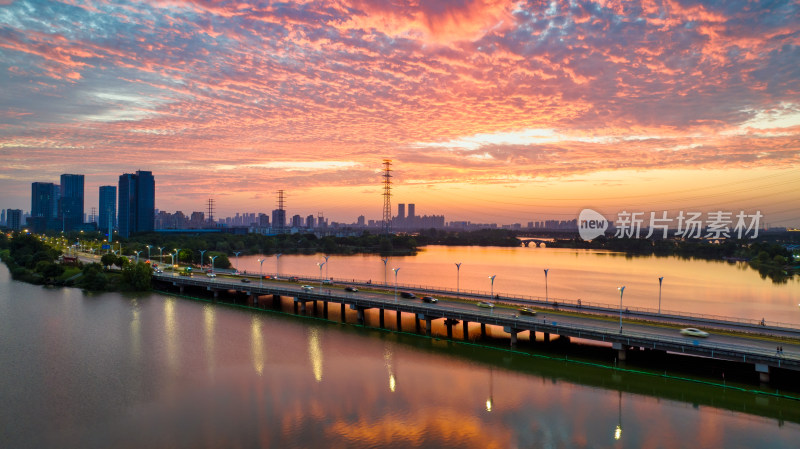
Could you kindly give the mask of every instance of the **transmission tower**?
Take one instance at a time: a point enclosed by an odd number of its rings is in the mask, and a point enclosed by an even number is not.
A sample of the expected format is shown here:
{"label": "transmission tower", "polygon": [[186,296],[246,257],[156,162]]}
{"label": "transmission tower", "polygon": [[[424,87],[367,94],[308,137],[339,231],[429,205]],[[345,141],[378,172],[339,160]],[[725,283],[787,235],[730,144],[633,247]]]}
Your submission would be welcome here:
{"label": "transmission tower", "polygon": [[214,227],[214,220],[213,216],[214,206],[214,202],[213,198],[209,198],[208,201],[208,222],[211,227]]}
{"label": "transmission tower", "polygon": [[277,223],[273,223],[276,225],[276,231],[281,234],[283,233],[286,221],[285,210],[285,203],[284,190],[278,190],[278,212],[277,219]]}
{"label": "transmission tower", "polygon": [[392,218],[391,213],[391,159],[383,159],[383,172],[384,170],[383,179],[383,195],[384,199],[383,210],[382,233],[387,234],[391,233],[391,222]]}

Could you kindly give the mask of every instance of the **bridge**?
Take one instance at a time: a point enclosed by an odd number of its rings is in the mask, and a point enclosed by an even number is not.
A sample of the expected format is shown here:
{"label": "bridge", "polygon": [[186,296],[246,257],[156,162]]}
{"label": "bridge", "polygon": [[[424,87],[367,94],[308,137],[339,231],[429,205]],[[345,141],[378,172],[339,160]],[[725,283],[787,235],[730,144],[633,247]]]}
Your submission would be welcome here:
{"label": "bridge", "polygon": [[[244,283],[241,278],[211,278],[200,275],[193,277],[162,273],[153,275],[154,281],[185,293],[185,289],[199,289],[211,293],[216,300],[221,294],[235,299],[242,296],[249,307],[265,308],[264,295],[276,301],[283,297],[292,298],[295,312],[305,312],[309,303],[316,310],[321,302],[323,317],[329,318],[329,304],[340,307],[340,316],[344,318],[346,306],[356,311],[359,324],[365,324],[365,310],[378,310],[379,327],[384,329],[387,311],[395,315],[396,329],[402,330],[401,316],[408,313],[414,317],[415,331],[420,332],[423,322],[425,335],[432,335],[432,321],[441,320],[447,330],[447,338],[454,339],[454,330],[463,340],[469,340],[470,324],[480,327],[481,336],[486,336],[486,326],[498,326],[507,334],[512,346],[516,345],[519,334],[527,331],[532,340],[538,331],[547,342],[553,334],[567,339],[576,338],[606,343],[616,350],[618,359],[625,360],[629,351],[651,350],[751,365],[762,382],[769,382],[771,371],[778,370],[800,371],[800,330],[784,325],[766,324],[752,320],[720,319],[696,315],[656,314],[645,310],[615,311],[599,305],[550,301],[506,296],[491,298],[487,295],[474,292],[458,292],[457,296],[447,292],[452,299],[443,298],[433,304],[398,298],[394,293],[394,285],[337,281],[335,285],[320,285],[317,278],[298,278],[300,282],[316,283],[315,288],[306,288],[296,283],[253,280]],[[673,328],[664,327],[663,323],[684,326],[694,326],[724,331],[705,339],[683,337]],[[486,301],[490,299],[501,307],[483,309],[463,300]],[[517,308],[521,306],[540,309],[535,316],[520,315]],[[349,284],[369,288],[370,292],[348,292],[342,288]],[[437,289],[419,287],[402,288],[437,295]],[[781,353],[776,350],[775,340],[785,338]],[[619,314],[619,322],[608,319]]]}
{"label": "bridge", "polygon": [[535,238],[518,238],[525,247],[529,247],[530,243],[535,243],[535,247],[540,247],[543,243],[546,247],[549,242],[550,241],[546,240]]}

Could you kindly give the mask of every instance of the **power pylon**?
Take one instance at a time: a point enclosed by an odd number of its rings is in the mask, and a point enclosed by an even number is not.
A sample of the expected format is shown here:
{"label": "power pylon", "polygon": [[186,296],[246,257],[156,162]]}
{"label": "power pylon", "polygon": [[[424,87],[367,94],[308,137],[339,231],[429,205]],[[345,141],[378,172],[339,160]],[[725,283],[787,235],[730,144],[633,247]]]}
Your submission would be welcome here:
{"label": "power pylon", "polygon": [[383,186],[384,184],[383,193],[384,201],[383,210],[382,233],[385,234],[390,234],[391,230],[391,222],[392,218],[391,211],[391,161],[390,159],[384,159],[383,162]]}

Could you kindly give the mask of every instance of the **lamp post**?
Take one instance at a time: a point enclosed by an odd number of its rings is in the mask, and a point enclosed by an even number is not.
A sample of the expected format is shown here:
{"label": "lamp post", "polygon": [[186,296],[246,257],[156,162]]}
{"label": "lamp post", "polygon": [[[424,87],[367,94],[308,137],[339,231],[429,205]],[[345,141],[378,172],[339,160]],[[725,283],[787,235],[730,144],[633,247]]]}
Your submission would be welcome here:
{"label": "lamp post", "polygon": [[160,255],[160,264],[164,265],[163,264],[163,251],[164,247],[159,247]]}
{"label": "lamp post", "polygon": [[208,251],[206,250],[201,250],[199,251],[201,255],[200,262],[200,268],[202,271],[202,269],[204,265],[204,253]]}
{"label": "lamp post", "polygon": [[455,265],[457,268],[457,298],[460,298],[460,267],[462,264],[460,261],[459,263],[455,263]]}
{"label": "lamp post", "polygon": [[494,296],[493,291],[493,285],[496,275],[492,275],[487,277],[491,280],[491,292],[490,296],[493,300]]}
{"label": "lamp post", "polygon": [[659,296],[658,309],[658,313],[661,314],[661,301],[662,283],[664,278],[663,276],[658,278],[659,280]]}
{"label": "lamp post", "polygon": [[384,264],[384,286],[387,282],[387,278],[386,280],[387,274],[387,268],[388,256],[387,258],[383,258],[381,259]]}
{"label": "lamp post", "polygon": [[138,251],[134,251],[136,255],[136,262],[138,265],[139,259],[140,254],[144,251],[140,250]]}
{"label": "lamp post", "polygon": [[327,264],[325,263],[327,262],[323,262],[319,263],[319,261],[317,264],[319,268],[320,276],[320,286],[322,286],[322,267]]}
{"label": "lamp post", "polygon": [[329,257],[331,256],[327,255],[323,256],[323,257],[325,260],[326,267],[325,270],[325,278],[328,279],[329,279],[328,272],[328,265],[327,265]]}
{"label": "lamp post", "polygon": [[546,302],[548,302],[548,283],[547,278],[549,270],[550,269],[544,269],[545,280],[546,286]]}
{"label": "lamp post", "polygon": [[397,276],[400,269],[401,268],[393,268],[392,270],[394,271],[395,277],[395,302],[399,301],[398,300],[397,295]]}
{"label": "lamp post", "polygon": [[620,292],[620,299],[619,320],[619,329],[620,335],[622,332],[622,302],[625,286],[624,286],[617,288]]}
{"label": "lamp post", "polygon": [[260,286],[263,286],[263,262],[267,259],[263,258],[260,258],[262,259],[258,259],[258,261],[260,264]]}
{"label": "lamp post", "polygon": [[276,279],[279,278],[279,262],[280,258],[282,255],[283,254],[280,253],[276,254]]}
{"label": "lamp post", "polygon": [[148,250],[148,261],[151,261],[151,251],[152,245],[146,245],[146,246]]}
{"label": "lamp post", "polygon": [[210,256],[211,264],[211,271],[213,274],[214,270],[214,263],[215,259],[219,257],[219,255],[211,257]]}
{"label": "lamp post", "polygon": [[182,249],[177,248],[175,249],[176,253],[175,262],[173,265],[178,264],[179,266],[180,261],[179,254],[181,250]]}
{"label": "lamp post", "polygon": [[[173,253],[169,254],[170,258],[171,256],[172,262],[173,267],[175,264],[175,254],[171,254]],[[173,270],[174,272],[174,267]]]}
{"label": "lamp post", "polygon": [[236,270],[237,274],[239,273],[238,264],[239,254],[242,252],[240,251],[236,252],[234,252],[234,253],[236,257]]}

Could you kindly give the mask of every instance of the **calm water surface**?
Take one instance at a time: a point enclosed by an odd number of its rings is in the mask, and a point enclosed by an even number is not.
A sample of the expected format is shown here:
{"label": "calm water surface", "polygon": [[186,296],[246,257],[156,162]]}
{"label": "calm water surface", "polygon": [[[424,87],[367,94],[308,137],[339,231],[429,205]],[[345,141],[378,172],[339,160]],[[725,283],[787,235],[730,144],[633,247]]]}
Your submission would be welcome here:
{"label": "calm water surface", "polygon": [[[471,290],[489,293],[491,286],[489,275],[496,275],[493,292],[545,297],[545,279],[543,269],[548,268],[547,290],[549,298],[564,298],[619,306],[619,286],[625,286],[624,306],[657,309],[659,300],[659,277],[664,277],[661,294],[662,310],[766,320],[800,327],[800,276],[795,276],[784,284],[775,284],[741,262],[737,263],[649,256],[627,257],[623,254],[604,251],[549,248],[450,247],[428,246],[416,256],[392,257],[385,266],[379,255],[331,256],[322,270],[322,275],[336,278],[368,280],[375,282],[395,284],[393,268],[399,268],[397,283],[442,287],[453,289]],[[238,263],[241,270],[257,274],[260,269],[259,258],[266,258],[262,273],[288,275],[319,276],[318,263],[326,261],[319,255],[283,255],[279,259],[274,256],[240,256]],[[455,262],[462,262],[461,270],[456,270]],[[231,263],[237,265],[237,259],[231,256]]]}
{"label": "calm water surface", "polygon": [[[330,448],[416,447],[445,448],[683,448],[795,448],[800,438],[799,402],[532,357],[524,354],[213,304],[155,294],[128,296],[117,294],[88,295],[76,289],[49,289],[12,281],[4,264],[0,272],[0,448],[215,448],[219,447]],[[620,440],[613,438],[620,425]]]}

